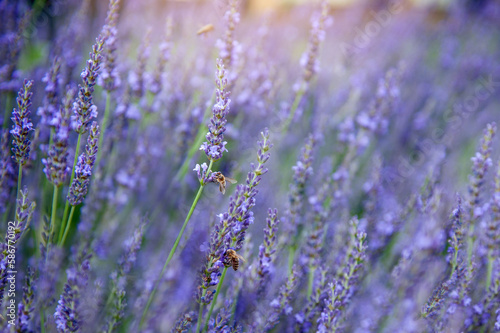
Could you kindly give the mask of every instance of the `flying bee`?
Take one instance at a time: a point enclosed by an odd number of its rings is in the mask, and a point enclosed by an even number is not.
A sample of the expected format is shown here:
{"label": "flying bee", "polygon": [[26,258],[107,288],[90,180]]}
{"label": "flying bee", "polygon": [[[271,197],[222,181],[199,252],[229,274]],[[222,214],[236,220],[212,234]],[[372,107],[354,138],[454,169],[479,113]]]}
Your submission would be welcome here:
{"label": "flying bee", "polygon": [[202,27],[197,31],[197,35],[201,35],[206,34],[211,31],[215,29],[214,28],[213,24],[207,24]]}
{"label": "flying bee", "polygon": [[229,177],[225,177],[221,172],[216,172],[213,176],[214,182],[220,183],[219,184],[219,189],[222,194],[225,194],[226,185],[226,181],[232,184],[234,184],[238,182],[234,179]]}
{"label": "flying bee", "polygon": [[240,260],[244,261],[245,263],[245,259],[242,256],[238,255],[236,251],[232,249],[227,249],[225,255],[225,257],[226,259],[224,264],[227,266],[232,266],[235,272],[239,268],[239,264]]}

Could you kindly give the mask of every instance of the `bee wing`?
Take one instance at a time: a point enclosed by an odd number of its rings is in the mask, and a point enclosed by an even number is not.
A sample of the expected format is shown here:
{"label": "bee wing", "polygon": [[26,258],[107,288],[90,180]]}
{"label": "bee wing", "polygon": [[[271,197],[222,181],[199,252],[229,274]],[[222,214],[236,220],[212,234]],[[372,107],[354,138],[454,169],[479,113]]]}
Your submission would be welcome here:
{"label": "bee wing", "polygon": [[198,35],[200,35],[208,32],[214,30],[214,26],[212,24],[208,24],[200,28],[197,32]]}
{"label": "bee wing", "polygon": [[236,255],[238,258],[239,259],[243,261],[243,262],[247,262],[246,261],[241,255],[237,254]]}
{"label": "bee wing", "polygon": [[221,181],[219,184],[219,189],[222,194],[225,194],[225,183],[224,185]]}
{"label": "bee wing", "polygon": [[231,183],[232,184],[236,184],[237,182],[238,181],[234,179],[229,177],[225,177],[225,179],[226,181]]}

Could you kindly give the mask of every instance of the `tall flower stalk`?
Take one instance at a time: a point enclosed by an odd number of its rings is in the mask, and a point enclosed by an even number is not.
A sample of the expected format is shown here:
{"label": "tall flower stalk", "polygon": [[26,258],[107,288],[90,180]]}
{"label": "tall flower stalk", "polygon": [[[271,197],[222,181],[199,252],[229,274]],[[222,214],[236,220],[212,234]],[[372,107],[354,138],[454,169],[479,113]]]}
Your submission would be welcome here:
{"label": "tall flower stalk", "polygon": [[90,184],[90,180],[95,163],[98,150],[98,143],[100,134],[99,127],[95,121],[91,125],[86,147],[86,152],[81,154],[78,159],[78,162],[75,168],[75,177],[72,182],[67,197],[67,201],[71,206],[68,222],[65,226],[64,231],[59,233],[63,235],[59,240],[59,246],[63,246],[70,229],[75,207],[81,203],[88,191],[88,188]]}
{"label": "tall flower stalk", "polygon": [[[267,129],[261,133],[263,140],[259,142],[260,148],[257,155],[258,164],[256,166],[252,164],[252,169],[247,176],[246,183],[238,186],[235,193],[230,199],[228,211],[219,215],[219,221],[215,226],[211,236],[207,256],[207,260],[201,274],[202,278],[199,315],[198,314],[197,333],[201,326],[204,305],[212,304],[206,317],[203,331],[207,330],[208,324],[222,286],[227,270],[230,265],[231,261],[227,253],[228,250],[238,251],[242,248],[245,237],[246,231],[251,223],[253,223],[253,213],[251,210],[255,204],[255,197],[259,191],[256,188],[262,177],[268,170],[263,166],[268,160],[270,156],[268,152],[272,145],[269,141],[269,133]],[[208,289],[213,286],[217,286],[215,293]]]}
{"label": "tall flower stalk", "polygon": [[[73,110],[74,114],[72,118],[72,127],[78,134],[77,143],[75,149],[75,156],[73,164],[73,167],[70,178],[70,184],[72,184],[75,174],[75,169],[77,165],[79,151],[81,139],[83,134],[87,133],[90,124],[93,118],[97,117],[97,106],[93,104],[93,96],[92,96],[100,68],[104,44],[106,40],[104,36],[100,35],[96,40],[96,43],[92,46],[92,50],[90,53],[90,58],[87,63],[80,76],[82,77],[83,85],[79,85],[78,95],[73,105]],[[63,218],[61,224],[61,229],[65,229],[70,206],[69,200],[67,200],[64,211]]]}
{"label": "tall flower stalk", "polygon": [[172,258],[177,248],[186,227],[192,215],[204,189],[207,184],[213,181],[211,168],[214,162],[222,158],[227,142],[223,141],[226,128],[225,126],[227,122],[226,117],[230,109],[230,104],[229,93],[226,89],[228,82],[222,60],[217,59],[217,69],[215,74],[216,92],[216,102],[212,110],[212,117],[208,126],[210,131],[206,134],[206,141],[201,145],[200,150],[203,150],[210,162],[208,166],[204,162],[201,166],[197,164],[193,171],[196,170],[200,186],[189,211],[181,228],[172,248],[171,249],[160,274],[152,291],[143,312],[139,326],[141,328],[144,323],[148,310],[154,298],[159,282]]}
{"label": "tall flower stalk", "polygon": [[22,176],[22,169],[28,160],[31,147],[31,143],[28,136],[29,132],[33,130],[33,125],[30,118],[31,111],[28,109],[31,105],[31,98],[33,94],[31,90],[34,82],[25,79],[23,85],[18,94],[17,103],[18,108],[13,110],[11,118],[14,124],[10,132],[13,138],[12,145],[13,145],[12,152],[14,153],[13,158],[19,166],[17,192],[18,194],[21,190]]}
{"label": "tall flower stalk", "polygon": [[71,102],[74,97],[75,89],[69,88],[63,102],[63,105],[54,116],[54,122],[55,130],[52,142],[50,146],[47,158],[41,160],[44,166],[43,170],[48,180],[52,183],[54,188],[53,193],[52,207],[50,225],[52,229],[55,227],[55,221],[60,187],[63,185],[66,180],[69,169],[67,161],[68,155],[68,143],[70,127],[70,122]]}
{"label": "tall flower stalk", "polygon": [[116,27],[119,15],[120,0],[111,0],[110,2],[105,24],[102,30],[105,40],[102,59],[102,70],[98,79],[98,84],[103,86],[105,93],[105,108],[103,118],[101,125],[101,136],[99,142],[99,147],[101,147],[98,153],[96,163],[98,168],[101,159],[103,148],[103,142],[109,121],[111,105],[111,95],[121,84],[120,78],[116,64],[116,54],[117,29]]}
{"label": "tall flower stalk", "polygon": [[300,63],[304,70],[303,75],[299,82],[295,86],[296,90],[295,97],[289,112],[288,118],[284,121],[282,132],[286,133],[295,116],[296,111],[304,95],[307,91],[310,82],[314,76],[319,70],[319,48],[325,37],[325,27],[328,16],[329,7],[327,1],[323,0],[321,4],[321,10],[319,14],[315,14],[311,20],[311,27],[307,49],[301,58]]}
{"label": "tall flower stalk", "polygon": [[484,184],[484,178],[488,169],[492,164],[491,156],[492,142],[497,130],[495,122],[488,124],[484,131],[479,150],[471,160],[473,163],[472,170],[472,174],[469,178],[469,200],[468,204],[469,212],[469,224],[467,238],[467,261],[469,265],[469,269],[472,269],[472,258],[476,238],[475,231],[476,220],[483,215],[483,207],[480,207],[480,199],[481,189]]}

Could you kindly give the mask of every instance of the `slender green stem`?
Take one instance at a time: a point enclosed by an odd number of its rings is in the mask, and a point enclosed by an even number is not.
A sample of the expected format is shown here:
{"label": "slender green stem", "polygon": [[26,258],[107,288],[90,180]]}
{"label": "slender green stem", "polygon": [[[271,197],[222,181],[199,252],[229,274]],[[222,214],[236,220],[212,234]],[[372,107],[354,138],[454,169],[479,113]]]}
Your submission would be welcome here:
{"label": "slender green stem", "polygon": [[12,94],[13,96],[12,92],[10,92],[5,95],[5,106],[3,123],[3,127],[4,129],[8,128],[9,120],[9,116],[10,116],[12,112],[11,107],[11,101],[13,97]]}
{"label": "slender green stem", "polygon": [[486,289],[488,290],[490,286],[492,277],[493,267],[493,263],[494,259],[492,255],[492,251],[491,248],[488,252],[488,259],[487,268],[486,285]]}
{"label": "slender green stem", "polygon": [[71,206],[70,215],[69,213],[68,223],[67,223],[65,228],[63,237],[61,241],[60,241],[58,245],[62,247],[63,245],[64,247],[64,243],[67,237],[67,235],[71,227],[71,224],[75,209],[76,206]]}
{"label": "slender green stem", "polygon": [[59,192],[59,186],[54,186],[54,188],[52,202],[52,207],[50,225],[49,239],[48,241],[49,245],[52,241],[52,235],[54,230],[57,207],[58,196]]}
{"label": "slender green stem", "polygon": [[[196,329],[195,333],[199,333],[200,331],[201,325],[203,313],[203,310],[204,306],[201,302],[200,305],[198,316]],[[202,297],[204,297],[206,294],[206,289],[203,289],[202,293]]]}
{"label": "slender green stem", "polygon": [[472,267],[472,256],[475,238],[474,240],[474,226],[472,223],[469,228],[468,238],[467,255],[467,261],[469,265],[469,267]]}
{"label": "slender green stem", "polygon": [[212,107],[213,103],[215,99],[215,91],[211,98],[211,102],[208,105],[204,113],[204,117],[202,123],[199,127],[195,140],[193,144],[190,148],[188,152],[187,156],[175,177],[176,180],[180,180],[184,178],[187,173],[189,164],[194,155],[199,149],[199,148],[202,143],[205,136],[205,126],[203,126],[207,121],[210,115],[210,111]]}
{"label": "slender green stem", "polygon": [[17,186],[16,199],[16,203],[15,207],[16,207],[14,214],[15,217],[17,213],[18,204],[19,194],[21,189],[22,179],[22,165],[19,165],[18,179]]}
{"label": "slender green stem", "polygon": [[[59,235],[58,240],[58,242],[60,242],[63,235],[63,232],[65,228],[66,222],[66,220],[68,216],[69,211],[69,207],[70,205],[68,200],[66,200],[66,202],[62,221],[61,222],[61,226]],[[75,169],[77,163],[78,157],[81,138],[81,134],[79,134],[78,137],[77,144],[75,150],[75,154],[73,166],[70,179],[69,186],[71,186],[72,182],[73,182]]]}
{"label": "slender green stem", "polygon": [[293,120],[296,111],[299,105],[306,90],[304,86],[302,85],[300,89],[296,93],[294,101],[290,110],[290,112],[289,116],[285,122],[283,126],[282,133],[286,134],[290,125]]}
{"label": "slender green stem", "polygon": [[307,298],[309,298],[312,294],[314,278],[314,275],[316,268],[310,265],[309,269],[308,280]]}
{"label": "slender green stem", "polygon": [[211,304],[210,308],[205,321],[203,332],[207,331],[210,318],[214,308],[224,280],[228,267],[224,267],[221,278],[220,279],[216,289],[216,292],[212,301]]}
{"label": "slender green stem", "polygon": [[40,312],[40,316],[41,332],[44,333],[45,333],[45,324],[44,322],[45,318],[44,307],[45,306],[41,305]]}
{"label": "slender green stem", "polygon": [[[205,184],[201,184],[195,198],[187,215],[183,225],[178,235],[165,263],[152,291],[150,295],[147,303],[144,309],[139,326],[139,329],[141,329],[145,319],[148,310],[153,300],[158,286],[162,276],[163,276],[166,269],[174,254],[181,239],[185,229],[191,217],[200,198],[204,188]],[[210,172],[213,165],[213,160],[211,160],[208,168],[206,172],[206,176]]]}
{"label": "slender green stem", "polygon": [[102,155],[103,147],[102,145],[105,134],[106,129],[109,121],[110,111],[110,94],[107,90],[106,93],[106,104],[102,123],[101,128],[101,132],[98,145],[99,148],[97,154],[96,161],[95,165],[98,167]]}
{"label": "slender green stem", "polygon": [[292,270],[295,254],[296,248],[295,250],[295,245],[292,244],[289,248],[289,257],[288,264],[289,272],[293,271]]}

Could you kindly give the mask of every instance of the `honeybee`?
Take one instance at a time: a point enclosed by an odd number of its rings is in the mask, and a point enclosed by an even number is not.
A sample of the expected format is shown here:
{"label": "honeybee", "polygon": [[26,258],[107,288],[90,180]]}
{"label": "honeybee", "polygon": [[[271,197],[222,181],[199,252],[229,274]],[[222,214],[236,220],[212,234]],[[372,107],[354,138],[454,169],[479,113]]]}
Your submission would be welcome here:
{"label": "honeybee", "polygon": [[242,256],[238,255],[236,251],[232,249],[227,249],[225,254],[226,260],[225,265],[228,266],[232,266],[235,272],[239,267],[239,261],[241,260],[245,262],[245,260]]}
{"label": "honeybee", "polygon": [[213,24],[208,24],[202,27],[197,31],[197,35],[202,35],[207,33],[213,30],[214,30],[214,28]]}
{"label": "honeybee", "polygon": [[219,183],[219,189],[222,194],[225,194],[226,184],[226,182],[228,182],[232,184],[236,184],[238,182],[234,179],[229,177],[225,177],[221,172],[216,172],[213,177],[214,181],[215,182]]}

